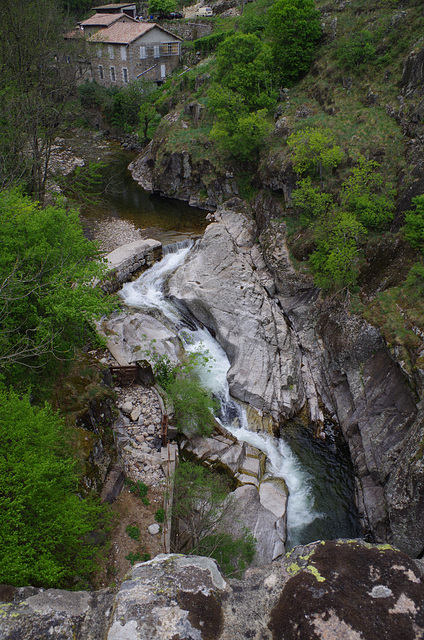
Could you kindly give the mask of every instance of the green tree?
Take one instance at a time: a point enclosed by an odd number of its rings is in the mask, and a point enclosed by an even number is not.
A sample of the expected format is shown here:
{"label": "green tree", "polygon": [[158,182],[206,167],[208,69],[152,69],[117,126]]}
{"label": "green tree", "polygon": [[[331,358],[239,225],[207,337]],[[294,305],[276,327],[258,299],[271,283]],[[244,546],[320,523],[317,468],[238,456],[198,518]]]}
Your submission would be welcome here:
{"label": "green tree", "polygon": [[176,0],[149,0],[148,11],[149,9],[149,14],[168,14],[171,12],[175,11],[176,7]]}
{"label": "green tree", "polygon": [[340,147],[335,144],[335,140],[333,135],[329,129],[321,130],[309,127],[308,127],[290,135],[287,141],[289,148],[293,150],[293,164],[295,171],[299,174],[308,173],[319,178],[322,186],[324,172],[337,166],[343,161],[344,154]]}
{"label": "green tree", "polygon": [[424,195],[413,197],[412,204],[416,206],[414,211],[408,211],[405,216],[405,224],[403,228],[406,238],[413,248],[424,251]]}
{"label": "green tree", "polygon": [[316,275],[317,284],[324,289],[341,289],[355,285],[358,276],[360,255],[359,246],[360,241],[366,234],[366,230],[353,214],[343,211],[332,211],[327,216],[323,216],[317,225],[315,235],[317,242],[317,248],[310,258],[311,265]]}
{"label": "green tree", "polygon": [[[20,180],[25,180],[31,193],[42,203],[44,195],[52,146],[66,115],[66,103],[76,90],[76,76],[84,65],[76,64],[76,52],[63,38],[63,17],[59,0],[29,0],[19,5],[13,0],[3,0],[0,15],[0,119],[2,132],[0,136],[0,188],[8,187]],[[68,54],[72,59],[72,63],[68,63]]]}
{"label": "green tree", "polygon": [[266,29],[266,34],[270,40],[274,58],[274,63],[282,83],[291,83],[307,72],[314,57],[317,44],[321,36],[319,13],[315,8],[313,0],[277,0],[268,11],[268,21]]}
{"label": "green tree", "polygon": [[74,586],[74,576],[86,581],[95,566],[95,557],[100,548],[89,535],[105,516],[105,510],[94,501],[87,499],[82,500],[77,493],[78,485],[75,469],[75,462],[65,452],[64,425],[48,406],[38,409],[31,406],[28,396],[20,397],[15,392],[0,390],[0,546],[0,582],[19,586],[30,585],[48,587]]}
{"label": "green tree", "polygon": [[359,221],[368,228],[379,229],[385,225],[393,219],[394,205],[394,191],[391,185],[385,182],[383,176],[378,170],[380,166],[378,162],[372,160],[368,161],[361,155],[356,166],[352,169],[349,176],[342,186],[341,199],[343,207],[354,213]]}
{"label": "green tree", "polygon": [[269,108],[276,102],[276,95],[274,79],[272,55],[270,47],[253,34],[239,33],[225,39],[218,47],[216,57],[217,64],[216,81],[218,85],[241,95],[246,106],[251,110],[255,110],[263,108]]}
{"label": "green tree", "polygon": [[327,214],[334,205],[333,197],[329,194],[318,190],[317,188],[313,187],[311,178],[309,176],[299,181],[298,187],[292,194],[293,205],[301,211],[301,223],[306,225],[314,218],[318,218]]}
{"label": "green tree", "polygon": [[93,279],[100,276],[103,270],[95,246],[85,238],[76,211],[68,211],[60,206],[50,206],[43,209],[16,190],[0,192],[0,216],[2,231],[0,238],[0,363],[5,374],[22,379],[22,371],[37,371],[54,366],[58,359],[68,360],[73,357],[75,348],[84,344],[92,333],[91,320],[111,310],[113,302],[105,297],[100,289],[92,284]]}

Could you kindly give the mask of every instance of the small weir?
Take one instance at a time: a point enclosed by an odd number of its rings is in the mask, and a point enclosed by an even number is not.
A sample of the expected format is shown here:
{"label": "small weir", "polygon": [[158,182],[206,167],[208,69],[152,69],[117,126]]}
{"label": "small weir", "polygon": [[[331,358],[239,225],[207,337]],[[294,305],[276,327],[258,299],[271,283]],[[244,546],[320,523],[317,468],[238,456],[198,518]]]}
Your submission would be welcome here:
{"label": "small weir", "polygon": [[175,305],[164,293],[166,280],[185,259],[192,246],[192,241],[164,247],[164,257],[135,281],[124,285],[120,294],[126,305],[161,318],[163,322],[179,339],[185,350],[206,353],[209,359],[208,367],[199,366],[198,374],[204,386],[211,390],[220,403],[217,418],[237,439],[247,443],[263,452],[267,459],[267,473],[275,477],[284,479],[289,491],[287,513],[288,547],[318,539],[333,539],[339,537],[359,537],[360,531],[355,515],[353,491],[353,473],[348,455],[334,435],[325,443],[313,439],[307,428],[298,421],[294,427],[290,422],[286,433],[283,428],[281,437],[277,438],[250,430],[245,408],[230,396],[227,380],[227,374],[230,364],[224,351],[212,336],[208,330],[198,325],[194,319]]}

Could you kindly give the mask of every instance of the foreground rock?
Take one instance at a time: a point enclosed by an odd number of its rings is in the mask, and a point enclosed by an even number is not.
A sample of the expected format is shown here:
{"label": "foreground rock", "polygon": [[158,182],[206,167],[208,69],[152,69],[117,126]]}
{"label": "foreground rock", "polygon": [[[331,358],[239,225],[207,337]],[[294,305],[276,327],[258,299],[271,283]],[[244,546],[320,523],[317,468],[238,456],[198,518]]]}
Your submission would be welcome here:
{"label": "foreground rock", "polygon": [[0,637],[5,639],[34,640],[171,640],[239,640],[246,638],[265,640],[326,639],[377,640],[416,640],[424,635],[424,582],[418,568],[407,556],[391,548],[372,546],[359,542],[328,541],[296,548],[289,557],[260,568],[248,570],[243,580],[224,580],[212,559],[193,556],[161,555],[146,563],[135,566],[117,593],[107,590],[90,593],[7,587],[0,587]]}

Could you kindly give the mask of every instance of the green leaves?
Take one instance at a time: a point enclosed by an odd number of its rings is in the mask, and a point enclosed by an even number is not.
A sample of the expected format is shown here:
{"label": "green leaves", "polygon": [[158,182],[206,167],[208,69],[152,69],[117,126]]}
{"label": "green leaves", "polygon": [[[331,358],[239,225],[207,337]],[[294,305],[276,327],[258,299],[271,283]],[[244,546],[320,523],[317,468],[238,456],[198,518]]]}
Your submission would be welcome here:
{"label": "green leaves", "polygon": [[384,183],[383,176],[378,172],[379,164],[375,161],[367,161],[363,156],[359,156],[357,167],[352,168],[350,175],[342,186],[341,202],[350,211],[355,214],[359,221],[368,228],[379,229],[389,222],[393,219],[394,205],[394,191],[391,185]]}
{"label": "green leaves", "polygon": [[333,135],[329,129],[320,130],[311,127],[307,127],[290,135],[287,141],[289,148],[293,150],[293,165],[295,170],[298,174],[309,173],[312,175],[318,176],[322,179],[323,172],[335,167],[342,162],[344,155],[343,151],[338,145],[334,144],[335,140]]}
{"label": "green leaves", "polygon": [[404,231],[406,238],[413,248],[424,251],[424,196],[422,195],[412,199],[412,202],[415,206],[415,211],[410,211],[406,213]]}
{"label": "green leaves", "polygon": [[104,296],[100,289],[91,285],[92,281],[102,273],[103,267],[96,259],[98,255],[95,246],[85,239],[79,221],[77,212],[59,206],[42,208],[18,191],[14,190],[0,193],[0,217],[2,224],[2,233],[0,239],[0,363],[11,381],[15,373],[19,377],[23,367],[29,371],[48,366],[59,358],[68,359],[72,357],[75,349],[86,340],[92,319],[101,315],[111,309],[111,303]]}
{"label": "green leaves", "polygon": [[65,586],[75,575],[85,576],[94,569],[98,546],[88,541],[88,535],[96,526],[105,510],[91,500],[83,500],[76,494],[77,478],[74,471],[75,463],[65,452],[64,425],[48,406],[38,409],[31,406],[28,396],[20,397],[13,392],[0,391],[0,508],[2,515],[0,522],[0,582],[21,586],[31,584],[36,586],[55,587]]}
{"label": "green leaves", "polygon": [[270,38],[275,66],[279,72],[281,82],[288,84],[296,80],[299,76],[308,71],[314,56],[316,46],[321,36],[321,28],[319,18],[319,13],[315,8],[313,0],[277,0],[268,11],[268,23],[266,29],[266,35]]}

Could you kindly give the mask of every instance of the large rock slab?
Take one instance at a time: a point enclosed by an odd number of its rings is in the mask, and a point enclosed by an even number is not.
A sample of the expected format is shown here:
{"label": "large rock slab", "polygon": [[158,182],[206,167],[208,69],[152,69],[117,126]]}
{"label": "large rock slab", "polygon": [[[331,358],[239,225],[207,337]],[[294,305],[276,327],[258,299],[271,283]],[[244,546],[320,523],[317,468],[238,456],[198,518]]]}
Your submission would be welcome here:
{"label": "large rock slab", "polygon": [[250,484],[239,487],[230,495],[234,503],[234,508],[230,518],[225,518],[225,530],[235,537],[242,535],[245,529],[251,532],[256,540],[256,552],[251,566],[259,566],[267,564],[280,557],[285,553],[284,541],[286,537],[286,529],[284,521],[261,504],[259,493],[256,487]]}
{"label": "large rock slab", "polygon": [[294,575],[285,585],[276,605],[271,609],[269,626],[273,639],[295,640],[301,638],[324,638],[328,640],[374,640],[378,639],[395,640],[416,640],[424,636],[424,584],[417,568],[408,557],[393,549],[376,547],[358,542],[349,543],[333,541],[296,549],[287,568]]}
{"label": "large rock slab", "polygon": [[174,363],[178,363],[178,356],[180,345],[175,333],[169,329],[159,320],[147,314],[140,312],[125,313],[115,314],[98,324],[98,330],[106,337],[109,349],[117,361],[122,365],[133,363],[139,361],[148,360],[152,361],[153,349],[158,356],[166,355]]}
{"label": "large rock slab", "polygon": [[275,276],[278,299],[302,348],[302,362],[301,373],[311,417],[319,418],[320,405],[339,423],[348,444],[355,471],[357,504],[362,524],[381,540],[388,540],[411,555],[418,556],[423,552],[424,502],[424,463],[420,443],[424,436],[424,408],[418,413],[409,382],[390,355],[379,330],[361,318],[348,313],[346,307],[335,301],[321,299],[319,291],[312,287],[306,288],[304,276],[297,280],[286,251],[280,249],[285,243],[286,225],[274,221],[260,237],[267,266]]}
{"label": "large rock slab", "polygon": [[251,255],[254,243],[254,225],[246,216],[240,201],[232,200],[215,214],[217,221],[208,227],[196,250],[190,253],[187,261],[179,267],[169,282],[169,294],[187,306],[194,316],[213,331],[217,339],[228,355],[231,365],[227,375],[232,395],[261,411],[273,415],[276,419],[293,416],[304,404],[304,392],[300,371],[302,360],[300,349],[286,322],[282,313],[261,282]]}
{"label": "large rock slab", "polygon": [[181,640],[196,640],[218,638],[223,626],[223,618],[220,597],[227,587],[214,561],[208,558],[194,556],[162,555],[149,562],[137,565],[132,571],[128,579],[123,583],[117,596],[113,618],[106,640],[169,640],[173,638]]}
{"label": "large rock slab", "polygon": [[106,256],[108,271],[107,275],[101,285],[102,289],[108,293],[112,293],[118,290],[122,284],[132,279],[133,275],[142,269],[150,266],[162,258],[162,245],[159,241],[151,239],[142,239],[127,244],[117,248]]}
{"label": "large rock slab", "polygon": [[118,591],[72,592],[0,585],[0,637],[5,640],[238,640],[245,638],[268,640],[312,640],[319,638],[329,640],[416,640],[424,635],[424,586],[422,570],[404,554],[389,547],[369,545],[361,541],[327,541],[296,548],[289,555],[267,565],[249,569],[241,580],[223,579],[213,559],[193,556],[161,555],[149,562],[136,565],[130,572]]}
{"label": "large rock slab", "polygon": [[106,638],[110,622],[115,595],[112,590],[106,590],[90,593],[83,591],[75,592],[53,589],[44,590],[31,587],[17,588],[0,586],[0,615],[0,638],[10,640],[102,640]]}

